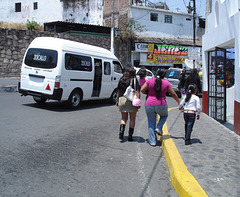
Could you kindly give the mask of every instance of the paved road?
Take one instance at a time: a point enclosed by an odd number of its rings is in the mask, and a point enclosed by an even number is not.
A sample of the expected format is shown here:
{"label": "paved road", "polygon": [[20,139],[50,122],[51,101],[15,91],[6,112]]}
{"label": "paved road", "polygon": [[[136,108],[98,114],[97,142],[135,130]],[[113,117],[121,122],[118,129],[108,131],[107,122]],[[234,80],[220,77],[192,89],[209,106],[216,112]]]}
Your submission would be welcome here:
{"label": "paved road", "polygon": [[115,106],[109,105],[104,101],[98,102],[85,102],[81,108],[75,111],[69,110],[61,103],[55,102],[47,102],[46,105],[39,105],[35,103],[31,97],[21,97],[19,93],[0,93],[0,137],[0,196],[59,196],[112,196],[171,196],[173,197],[178,196],[172,186],[167,165],[162,150],[160,146],[153,148],[146,143],[147,135],[147,125],[144,107],[140,110],[137,116],[137,122],[139,123],[136,127],[134,137],[134,142],[129,142],[125,140],[120,144],[118,134],[120,115]]}

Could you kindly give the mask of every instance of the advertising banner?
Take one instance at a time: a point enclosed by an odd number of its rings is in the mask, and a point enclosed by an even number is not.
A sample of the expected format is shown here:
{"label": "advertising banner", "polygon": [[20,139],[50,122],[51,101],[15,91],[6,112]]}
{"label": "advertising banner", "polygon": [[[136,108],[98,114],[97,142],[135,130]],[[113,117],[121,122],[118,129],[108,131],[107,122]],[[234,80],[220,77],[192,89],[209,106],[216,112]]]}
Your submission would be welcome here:
{"label": "advertising banner", "polygon": [[188,47],[180,46],[165,45],[157,44],[148,44],[147,62],[149,63],[166,64],[184,64],[185,62],[186,57],[188,54]]}

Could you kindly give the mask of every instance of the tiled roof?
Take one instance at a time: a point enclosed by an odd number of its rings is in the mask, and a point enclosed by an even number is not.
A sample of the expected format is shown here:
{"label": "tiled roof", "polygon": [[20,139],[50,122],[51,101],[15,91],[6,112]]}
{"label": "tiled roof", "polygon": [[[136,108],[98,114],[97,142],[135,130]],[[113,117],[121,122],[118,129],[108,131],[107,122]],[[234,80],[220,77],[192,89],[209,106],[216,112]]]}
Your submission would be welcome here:
{"label": "tiled roof", "polygon": [[[176,39],[167,38],[151,37],[146,37],[138,36],[135,40],[135,42],[152,43],[166,44],[170,45],[183,46],[193,46],[193,39],[180,39],[182,38]],[[195,41],[195,47],[202,47],[202,41],[196,40]]]}

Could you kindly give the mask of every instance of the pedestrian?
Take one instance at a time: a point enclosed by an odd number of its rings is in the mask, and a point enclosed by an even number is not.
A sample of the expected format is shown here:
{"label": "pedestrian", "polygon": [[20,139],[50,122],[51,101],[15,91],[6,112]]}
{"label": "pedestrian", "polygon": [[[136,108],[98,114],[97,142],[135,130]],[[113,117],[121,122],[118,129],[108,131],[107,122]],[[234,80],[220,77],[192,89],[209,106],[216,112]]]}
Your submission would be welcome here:
{"label": "pedestrian", "polygon": [[145,68],[143,67],[142,66],[138,72],[138,74],[140,78],[139,79],[140,87],[144,86],[143,85],[146,81],[147,72]]}
{"label": "pedestrian", "polygon": [[[144,85],[142,86],[141,91],[144,95],[148,90],[148,96],[145,102],[145,110],[147,115],[148,121],[148,143],[152,146],[156,146],[156,134],[161,135],[163,134],[162,128],[167,119],[168,115],[168,106],[166,100],[166,94],[167,92],[175,99],[178,104],[180,103],[179,99],[176,93],[173,89],[170,82],[164,79],[163,79],[166,73],[164,69],[158,69],[156,73],[156,77],[148,79]],[[161,116],[157,124],[157,115]]]}
{"label": "pedestrian", "polygon": [[200,101],[199,97],[195,94],[197,94],[197,88],[195,84],[191,84],[188,89],[187,92],[187,93],[181,102],[179,106],[179,108],[181,111],[183,107],[184,114],[185,126],[185,145],[190,145],[191,143],[191,135],[194,124],[196,117],[196,112],[197,114],[197,120],[201,119],[200,118],[200,114],[201,110]]}
{"label": "pedestrian", "polygon": [[125,71],[119,81],[118,84],[117,100],[116,105],[121,113],[120,129],[119,134],[119,139],[123,140],[124,136],[125,127],[128,120],[128,116],[130,116],[129,129],[128,141],[133,141],[132,134],[133,136],[134,131],[136,116],[136,114],[139,108],[132,105],[132,101],[129,100],[123,96],[128,86],[132,83],[132,88],[136,87],[136,95],[140,100],[140,86],[137,79],[136,78],[136,73],[135,69],[131,67],[127,67]]}
{"label": "pedestrian", "polygon": [[184,68],[181,74],[180,73],[179,80],[178,89],[180,90],[181,94],[185,94],[185,89],[187,76],[186,75],[186,71]]}
{"label": "pedestrian", "polygon": [[199,76],[198,73],[197,69],[195,68],[194,68],[191,73],[187,78],[186,81],[185,90],[187,90],[189,85],[191,84],[195,84],[197,88],[197,93],[201,93],[202,91],[201,81]]}

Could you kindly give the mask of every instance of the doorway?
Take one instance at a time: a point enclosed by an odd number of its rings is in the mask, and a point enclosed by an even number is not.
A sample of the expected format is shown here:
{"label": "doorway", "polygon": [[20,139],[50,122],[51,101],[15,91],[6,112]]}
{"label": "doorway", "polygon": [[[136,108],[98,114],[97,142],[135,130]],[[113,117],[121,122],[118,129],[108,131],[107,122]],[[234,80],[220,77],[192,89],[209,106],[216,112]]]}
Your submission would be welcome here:
{"label": "doorway", "polygon": [[102,60],[100,59],[94,59],[94,75],[93,88],[92,97],[99,97],[101,89],[102,81]]}
{"label": "doorway", "polygon": [[226,49],[218,48],[217,47],[214,51],[210,51],[208,55],[209,58],[208,63],[208,115],[218,121],[222,123],[226,122]]}

